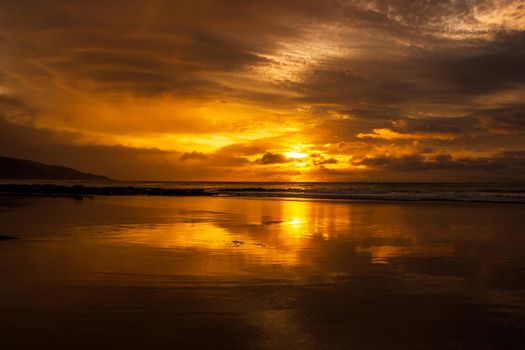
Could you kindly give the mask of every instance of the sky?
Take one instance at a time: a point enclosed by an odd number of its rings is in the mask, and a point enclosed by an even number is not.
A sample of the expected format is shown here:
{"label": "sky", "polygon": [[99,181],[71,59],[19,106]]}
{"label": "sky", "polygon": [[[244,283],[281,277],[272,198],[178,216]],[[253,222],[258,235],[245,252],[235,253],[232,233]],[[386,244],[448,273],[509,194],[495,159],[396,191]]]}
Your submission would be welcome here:
{"label": "sky", "polygon": [[242,0],[122,1],[4,0],[0,4],[0,155],[63,165],[123,180],[274,181],[525,181],[525,4],[520,0],[390,0]]}

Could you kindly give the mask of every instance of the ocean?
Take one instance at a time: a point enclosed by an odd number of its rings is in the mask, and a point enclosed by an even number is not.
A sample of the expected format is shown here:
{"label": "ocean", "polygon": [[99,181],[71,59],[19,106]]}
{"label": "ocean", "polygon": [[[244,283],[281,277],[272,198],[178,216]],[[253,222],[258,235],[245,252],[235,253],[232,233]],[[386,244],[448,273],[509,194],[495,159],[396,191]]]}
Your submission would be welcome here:
{"label": "ocean", "polygon": [[[197,190],[201,195],[220,196],[265,197],[363,200],[408,201],[440,201],[525,203],[525,184],[499,183],[381,183],[341,182],[332,183],[324,182],[300,182],[296,183],[280,182],[191,182],[103,181],[90,182],[78,181],[52,181],[53,184],[65,186],[81,186],[97,188],[169,190],[176,195],[179,190],[181,195],[186,191],[193,194]],[[12,185],[17,184],[37,184],[44,185],[50,181],[36,181],[32,180],[18,181],[11,181],[5,180],[0,183]],[[141,193],[148,193],[143,191],[134,191],[130,190],[128,194]],[[120,194],[117,190],[115,194]]]}

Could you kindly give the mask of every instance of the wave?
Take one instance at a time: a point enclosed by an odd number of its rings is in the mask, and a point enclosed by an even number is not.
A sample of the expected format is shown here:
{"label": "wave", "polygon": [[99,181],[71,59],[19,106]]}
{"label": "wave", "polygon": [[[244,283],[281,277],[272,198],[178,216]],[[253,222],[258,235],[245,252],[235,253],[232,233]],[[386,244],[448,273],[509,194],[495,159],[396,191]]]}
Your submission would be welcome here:
{"label": "wave", "polygon": [[255,185],[248,183],[112,183],[110,187],[103,183],[95,185],[91,184],[12,184],[14,183],[0,185],[0,194],[37,195],[53,195],[78,197],[102,195],[191,196],[220,196],[253,197],[288,198],[303,198],[339,200],[411,201],[444,201],[467,202],[520,203],[525,203],[525,186],[505,184],[501,185],[487,184],[423,184],[393,183],[389,184],[381,183],[303,183],[299,184],[281,183],[259,183]]}
{"label": "wave", "polygon": [[491,188],[471,190],[467,189],[449,189],[433,188],[427,184],[424,188],[414,189],[401,189],[397,190],[388,188],[357,188],[347,189],[338,187],[318,189],[319,188],[308,189],[286,188],[282,189],[272,188],[249,188],[245,187],[241,188],[225,188],[216,190],[216,192],[224,195],[245,196],[278,197],[303,198],[330,199],[369,200],[402,201],[449,201],[472,202],[494,202],[517,203],[525,203],[525,189],[495,189]]}

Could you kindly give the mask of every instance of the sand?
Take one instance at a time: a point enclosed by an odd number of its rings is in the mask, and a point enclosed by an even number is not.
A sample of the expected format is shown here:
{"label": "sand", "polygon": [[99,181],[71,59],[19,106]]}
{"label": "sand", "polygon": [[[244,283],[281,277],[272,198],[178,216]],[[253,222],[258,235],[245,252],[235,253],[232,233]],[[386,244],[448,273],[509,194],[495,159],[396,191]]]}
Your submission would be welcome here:
{"label": "sand", "polygon": [[97,197],[81,200],[67,198],[7,197],[0,197],[0,235],[19,238],[0,241],[0,349],[9,349],[422,349],[521,349],[525,332],[525,206],[496,204],[426,203],[396,203],[200,197]]}

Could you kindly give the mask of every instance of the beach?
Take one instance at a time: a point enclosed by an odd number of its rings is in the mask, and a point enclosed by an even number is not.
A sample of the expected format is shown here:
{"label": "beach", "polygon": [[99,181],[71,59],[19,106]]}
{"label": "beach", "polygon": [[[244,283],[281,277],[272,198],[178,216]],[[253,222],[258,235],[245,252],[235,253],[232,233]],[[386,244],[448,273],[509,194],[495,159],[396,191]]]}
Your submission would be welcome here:
{"label": "beach", "polygon": [[83,198],[0,195],[0,235],[7,237],[0,242],[0,348],[7,349],[235,349],[517,349],[523,346],[525,323],[525,207],[521,204],[454,202],[360,201],[343,199],[200,196],[95,196]]}
{"label": "beach", "polygon": [[525,350],[525,0],[458,1],[354,0],[192,0],[40,1],[1,0],[0,11],[0,350],[237,350]]}

